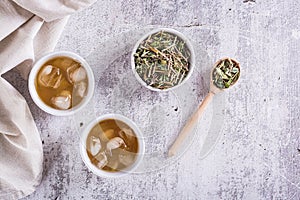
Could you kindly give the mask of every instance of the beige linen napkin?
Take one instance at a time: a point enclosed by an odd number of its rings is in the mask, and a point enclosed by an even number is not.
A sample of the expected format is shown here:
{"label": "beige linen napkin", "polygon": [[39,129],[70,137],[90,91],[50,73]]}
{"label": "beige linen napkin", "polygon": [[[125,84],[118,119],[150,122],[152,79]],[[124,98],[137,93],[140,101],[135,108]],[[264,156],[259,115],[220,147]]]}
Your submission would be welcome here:
{"label": "beige linen napkin", "polygon": [[[43,54],[53,50],[66,23],[69,15],[91,4],[96,0],[46,0],[42,1],[38,0],[0,0],[0,75],[17,66],[24,79],[27,77],[34,59],[39,57]],[[40,136],[37,129],[25,99],[20,94],[20,93],[1,77],[0,78],[0,199],[15,199],[23,197],[32,193],[41,181],[42,173],[43,151]]]}

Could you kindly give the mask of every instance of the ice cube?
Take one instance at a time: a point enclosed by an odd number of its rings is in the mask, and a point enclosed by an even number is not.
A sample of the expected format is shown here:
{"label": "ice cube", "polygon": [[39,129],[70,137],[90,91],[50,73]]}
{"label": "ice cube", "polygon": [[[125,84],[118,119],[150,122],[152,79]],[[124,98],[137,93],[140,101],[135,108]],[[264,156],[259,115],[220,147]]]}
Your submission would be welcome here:
{"label": "ice cube", "polygon": [[135,158],[134,154],[130,152],[124,152],[124,153],[119,155],[119,161],[126,166],[128,166],[132,164],[134,162]]}
{"label": "ice cube", "polygon": [[56,89],[60,86],[62,79],[62,75],[59,68],[55,67],[54,67],[51,65],[46,65],[46,66],[42,68],[41,72],[39,74],[38,79],[38,83],[45,87],[48,87]]}
{"label": "ice cube", "polygon": [[83,81],[86,77],[87,76],[86,71],[83,67],[80,67],[76,69],[71,73],[70,74],[70,80],[74,83],[78,82]]}
{"label": "ice cube", "polygon": [[105,153],[106,152],[102,152],[98,154],[97,154],[96,158],[95,156],[96,160],[98,160],[97,167],[101,169],[107,165],[108,161],[107,157]]}
{"label": "ice cube", "polygon": [[126,148],[127,146],[122,138],[118,137],[115,137],[111,139],[107,142],[106,147],[107,150],[110,155],[111,157],[112,155],[112,150],[116,149],[122,146],[124,146]]}
{"label": "ice cube", "polygon": [[82,81],[80,82],[75,84],[74,87],[75,91],[75,95],[81,97],[82,99],[85,95],[85,94],[87,87],[87,83]]}
{"label": "ice cube", "polygon": [[94,156],[98,154],[101,148],[101,144],[100,139],[94,136],[91,136],[90,143],[90,153]]}
{"label": "ice cube", "polygon": [[67,80],[71,83],[73,84],[73,81],[71,79],[71,75],[79,66],[79,64],[78,63],[74,63],[68,67],[66,71],[67,73]]}
{"label": "ice cube", "polygon": [[62,110],[66,110],[70,108],[71,106],[71,95],[69,91],[67,91],[65,90],[61,92],[58,96],[54,97],[51,98],[51,101],[53,105],[57,108]]}

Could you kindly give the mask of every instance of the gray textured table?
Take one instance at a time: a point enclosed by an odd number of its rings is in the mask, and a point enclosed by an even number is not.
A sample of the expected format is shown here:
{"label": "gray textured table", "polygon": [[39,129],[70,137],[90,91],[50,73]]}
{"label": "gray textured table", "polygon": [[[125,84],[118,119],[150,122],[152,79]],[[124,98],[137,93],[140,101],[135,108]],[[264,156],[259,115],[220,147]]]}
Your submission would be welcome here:
{"label": "gray textured table", "polygon": [[[170,101],[170,107],[165,107],[166,120],[174,116],[174,120],[163,122],[176,128],[172,132],[162,131],[155,136],[151,144],[165,142],[161,151],[165,151],[167,146],[173,141],[194,107],[201,101],[208,90],[207,75],[209,64],[224,56],[232,56],[240,61],[242,68],[242,76],[236,88],[216,98],[199,124],[195,139],[184,154],[171,162],[164,162],[164,157],[159,158],[163,165],[160,169],[152,170],[118,179],[104,179],[96,176],[89,172],[82,162],[79,155],[79,116],[61,117],[50,116],[36,107],[29,96],[25,81],[21,81],[17,73],[10,72],[4,76],[26,97],[42,137],[44,150],[44,169],[42,182],[35,193],[25,199],[300,199],[300,80],[300,26],[299,1],[228,1],[224,0],[206,1],[163,0],[153,1],[136,1],[126,0],[108,1],[100,0],[90,8],[72,16],[63,33],[56,50],[70,50],[78,53],[93,63],[98,55],[114,47],[110,41],[115,42],[117,50],[118,45],[117,41],[121,36],[126,44],[120,47],[128,49],[131,43],[126,43],[129,36],[135,31],[139,33],[157,26],[172,27],[186,34],[197,48],[204,51],[201,55],[207,57],[201,61],[208,65],[200,69],[190,80],[188,86],[196,95],[191,95],[192,102],[186,110],[178,100],[174,101],[173,94],[181,95],[180,90],[173,93],[165,93],[161,102],[152,98],[161,97],[142,88],[137,88],[145,108],[136,109],[130,115],[140,126],[143,121],[141,113],[155,101],[160,105]],[[115,108],[100,99],[103,95],[109,95],[115,91],[114,81],[119,81],[118,70],[126,74],[128,65],[127,60],[130,49],[109,64],[108,59],[93,68],[96,74],[97,87],[104,90],[96,92],[93,104],[96,115],[111,111]],[[211,130],[206,133],[217,135],[210,144],[216,144],[208,155],[202,155],[200,148],[204,142],[200,131],[210,124]],[[210,115],[211,111],[221,113],[218,119]],[[125,114],[131,112],[122,107],[119,112]],[[154,109],[152,119],[160,113]],[[110,66],[114,67],[110,74],[106,69]],[[106,46],[101,53],[99,46]],[[215,131],[214,126],[220,126]]]}

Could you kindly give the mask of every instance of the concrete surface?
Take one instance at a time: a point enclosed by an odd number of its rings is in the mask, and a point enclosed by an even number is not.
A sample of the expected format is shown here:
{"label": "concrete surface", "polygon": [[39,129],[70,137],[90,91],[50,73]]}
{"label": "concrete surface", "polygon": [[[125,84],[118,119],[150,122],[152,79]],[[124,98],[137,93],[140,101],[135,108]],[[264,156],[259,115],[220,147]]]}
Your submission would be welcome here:
{"label": "concrete surface", "polygon": [[[56,49],[74,51],[87,58],[92,65],[97,83],[94,101],[83,112],[88,113],[63,118],[50,116],[36,107],[29,96],[25,81],[20,81],[20,77],[14,72],[6,75],[7,79],[15,85],[28,101],[43,140],[44,150],[44,174],[42,182],[37,191],[25,199],[255,199],[300,199],[300,55],[300,26],[299,1],[273,1],[185,0],[176,0],[138,1],[126,0],[108,1],[100,0],[91,7],[72,16],[64,31]],[[79,121],[87,121],[95,116],[113,111],[121,113],[132,118],[149,135],[147,145],[157,160],[146,163],[141,174],[136,174],[118,179],[106,179],[98,177],[89,172],[82,162],[79,154],[80,128]],[[184,87],[174,92],[159,94],[150,92],[121,75],[128,74],[131,78],[128,58],[131,46],[138,36],[149,29],[160,26],[175,28],[189,37],[199,54],[198,63],[199,68]],[[242,76],[235,88],[216,98],[199,124],[195,139],[185,153],[173,160],[167,159],[164,154],[195,107],[201,101],[208,90],[207,72],[210,64],[224,56],[232,56],[241,62]],[[201,137],[201,133],[216,135],[209,143]],[[201,146],[206,142],[208,151],[202,154]],[[161,124],[157,122],[161,115],[166,116]],[[211,151],[209,145],[214,147]]]}

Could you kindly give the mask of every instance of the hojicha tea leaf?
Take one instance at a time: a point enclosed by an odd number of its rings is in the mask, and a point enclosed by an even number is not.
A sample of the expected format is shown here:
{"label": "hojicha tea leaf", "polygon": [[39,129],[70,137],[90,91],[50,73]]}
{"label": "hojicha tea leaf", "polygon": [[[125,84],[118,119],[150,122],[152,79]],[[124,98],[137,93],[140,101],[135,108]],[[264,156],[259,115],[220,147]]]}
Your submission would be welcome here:
{"label": "hojicha tea leaf", "polygon": [[162,90],[170,88],[179,84],[182,82],[189,72],[190,68],[190,58],[191,54],[187,46],[184,41],[177,36],[167,32],[161,31],[150,35],[146,40],[142,41],[134,55],[135,63],[135,68],[137,72],[142,79],[146,84],[151,86]]}
{"label": "hojicha tea leaf", "polygon": [[229,88],[231,86],[237,81],[240,75],[240,69],[238,63],[236,63],[236,61],[229,59],[231,58],[226,58],[219,63],[213,71],[212,73],[213,82],[218,88],[223,89]]}

